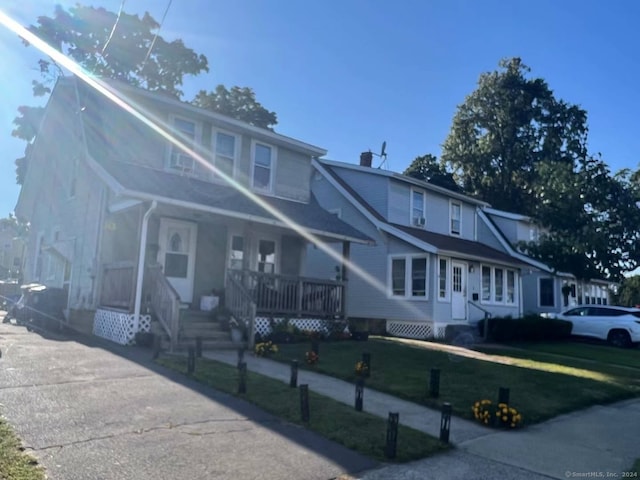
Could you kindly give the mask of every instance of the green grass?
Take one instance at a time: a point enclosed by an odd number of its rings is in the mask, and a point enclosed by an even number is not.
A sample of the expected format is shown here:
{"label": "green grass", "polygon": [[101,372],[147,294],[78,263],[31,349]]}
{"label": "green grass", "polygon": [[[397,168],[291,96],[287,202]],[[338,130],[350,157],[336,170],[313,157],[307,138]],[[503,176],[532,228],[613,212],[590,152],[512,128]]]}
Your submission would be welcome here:
{"label": "green grass", "polygon": [[22,451],[20,442],[12,430],[3,419],[0,419],[0,479],[7,480],[44,480],[45,476],[44,472],[35,459]]}
{"label": "green grass", "polygon": [[636,474],[636,478],[635,476],[636,479],[639,474],[640,476],[640,458],[638,458],[633,465],[628,473],[632,473],[632,472]]}
{"label": "green grass", "polygon": [[[251,372],[247,376],[247,393],[238,395],[238,370],[233,366],[207,359],[197,359],[195,371],[192,377],[199,382],[243,399],[288,422],[304,426],[315,432],[348,448],[380,461],[388,461],[383,453],[386,435],[386,420],[364,412],[356,412],[354,408],[313,392],[309,390],[310,420],[306,425],[301,421],[299,390],[290,388],[288,384]],[[398,432],[398,438],[396,462],[405,462],[426,457],[449,448],[449,446],[422,432],[400,425]],[[177,371],[186,372],[186,361],[184,357],[163,356],[157,360],[159,364]]]}
{"label": "green grass", "polygon": [[[499,356],[470,351],[460,351],[478,358],[471,358],[437,350],[443,346],[422,342],[405,342],[394,339],[370,338],[368,342],[329,342],[320,344],[320,362],[310,367],[304,364],[304,354],[310,348],[307,343],[279,345],[280,352],[272,358],[282,361],[297,359],[302,367],[350,381],[355,379],[354,366],[365,351],[371,354],[372,371],[366,386],[421,404],[437,408],[444,402],[450,402],[456,415],[469,419],[473,418],[471,407],[474,402],[481,399],[496,401],[499,387],[508,387],[510,391],[510,404],[523,414],[525,425],[539,422],[561,414],[596,404],[607,403],[640,395],[640,379],[637,371],[609,365],[601,365],[578,358],[571,359],[526,351],[499,350]],[[440,395],[436,400],[427,395],[430,368],[437,368],[441,370]]]}

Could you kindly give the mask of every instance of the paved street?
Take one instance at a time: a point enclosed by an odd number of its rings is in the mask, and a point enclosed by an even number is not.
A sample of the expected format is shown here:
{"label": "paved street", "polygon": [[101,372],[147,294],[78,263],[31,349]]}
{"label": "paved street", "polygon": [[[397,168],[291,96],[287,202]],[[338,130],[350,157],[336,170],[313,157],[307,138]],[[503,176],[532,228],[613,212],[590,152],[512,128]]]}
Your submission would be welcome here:
{"label": "paved street", "polygon": [[374,462],[298,427],[286,424],[242,401],[200,386],[194,382],[156,367],[149,361],[150,353],[110,345],[108,351],[97,342],[84,343],[62,337],[28,332],[22,327],[2,324],[0,328],[0,400],[2,413],[23,440],[25,445],[46,467],[49,478],[64,480],[228,479],[298,478],[327,480],[344,473],[355,473],[377,466]]}

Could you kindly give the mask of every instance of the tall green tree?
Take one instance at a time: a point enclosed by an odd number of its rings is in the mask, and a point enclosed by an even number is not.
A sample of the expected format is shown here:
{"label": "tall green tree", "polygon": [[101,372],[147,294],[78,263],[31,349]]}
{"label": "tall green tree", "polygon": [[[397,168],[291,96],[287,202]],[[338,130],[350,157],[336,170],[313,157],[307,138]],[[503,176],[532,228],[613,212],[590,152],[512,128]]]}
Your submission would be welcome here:
{"label": "tall green tree", "polygon": [[478,86],[457,109],[450,132],[443,145],[442,162],[453,174],[466,193],[480,197],[495,207],[529,215],[534,213],[535,205],[532,189],[537,182],[538,164],[545,163],[574,165],[578,160],[586,157],[587,128],[585,111],[556,98],[546,82],[539,78],[528,78],[529,68],[518,58],[501,60],[498,71],[481,74]]}
{"label": "tall green tree", "polygon": [[624,306],[633,306],[640,305],[640,275],[636,275],[623,278],[614,299],[616,304]]}
{"label": "tall green tree", "polygon": [[416,157],[406,170],[404,171],[404,175],[421,180],[429,182],[435,185],[455,191],[460,191],[460,188],[455,181],[452,174],[446,170],[434,155],[430,154],[426,154],[422,156]]}
{"label": "tall green tree", "polygon": [[223,85],[218,85],[214,91],[209,92],[202,90],[198,92],[192,102],[196,106],[218,112],[232,117],[255,126],[272,130],[277,123],[277,117],[275,112],[271,112],[265,108],[256,100],[254,91],[251,88],[234,86],[229,90]]}

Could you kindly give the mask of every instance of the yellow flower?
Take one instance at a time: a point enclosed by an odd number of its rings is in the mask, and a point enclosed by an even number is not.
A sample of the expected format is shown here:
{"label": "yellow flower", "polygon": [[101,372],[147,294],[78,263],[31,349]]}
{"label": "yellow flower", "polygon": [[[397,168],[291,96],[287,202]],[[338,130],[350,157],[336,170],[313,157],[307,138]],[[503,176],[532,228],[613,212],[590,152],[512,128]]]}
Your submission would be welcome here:
{"label": "yellow flower", "polygon": [[507,416],[503,416],[502,419],[503,422],[506,422],[508,420]]}

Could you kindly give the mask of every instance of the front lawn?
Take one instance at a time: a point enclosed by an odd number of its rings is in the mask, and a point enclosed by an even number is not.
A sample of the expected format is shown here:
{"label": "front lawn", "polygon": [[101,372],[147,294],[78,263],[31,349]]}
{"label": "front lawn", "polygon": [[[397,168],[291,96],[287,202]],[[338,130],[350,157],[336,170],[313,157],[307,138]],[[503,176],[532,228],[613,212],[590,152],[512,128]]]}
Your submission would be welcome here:
{"label": "front lawn", "polygon": [[[364,412],[356,412],[353,406],[348,406],[309,390],[309,399],[310,421],[304,425],[301,420],[299,390],[279,381],[251,372],[247,372],[247,393],[238,394],[238,369],[223,363],[207,359],[196,359],[196,367],[192,379],[219,390],[244,399],[266,411],[288,422],[304,426],[339,444],[380,461],[389,461],[384,454],[387,420]],[[399,424],[396,462],[405,462],[426,457],[449,448],[449,446],[426,434]],[[162,356],[157,360],[159,364],[177,371],[185,372],[187,363],[186,357]]]}
{"label": "front lawn", "polygon": [[[371,375],[366,382],[367,386],[414,402],[439,409],[443,402],[451,402],[456,415],[469,419],[473,418],[471,407],[476,400],[487,399],[497,401],[499,387],[510,388],[510,404],[523,414],[525,425],[542,421],[564,413],[596,404],[612,402],[640,395],[640,376],[636,370],[588,361],[583,359],[544,355],[516,350],[502,349],[494,355],[434,343],[375,337],[366,342],[345,341],[320,343],[320,361],[314,366],[305,365],[305,352],[311,349],[308,343],[278,345],[280,350],[274,359],[285,362],[297,359],[301,367],[355,382],[355,363],[362,359],[362,352],[371,354]],[[428,391],[430,372],[432,368],[440,369],[440,396],[436,399],[429,397]]]}

